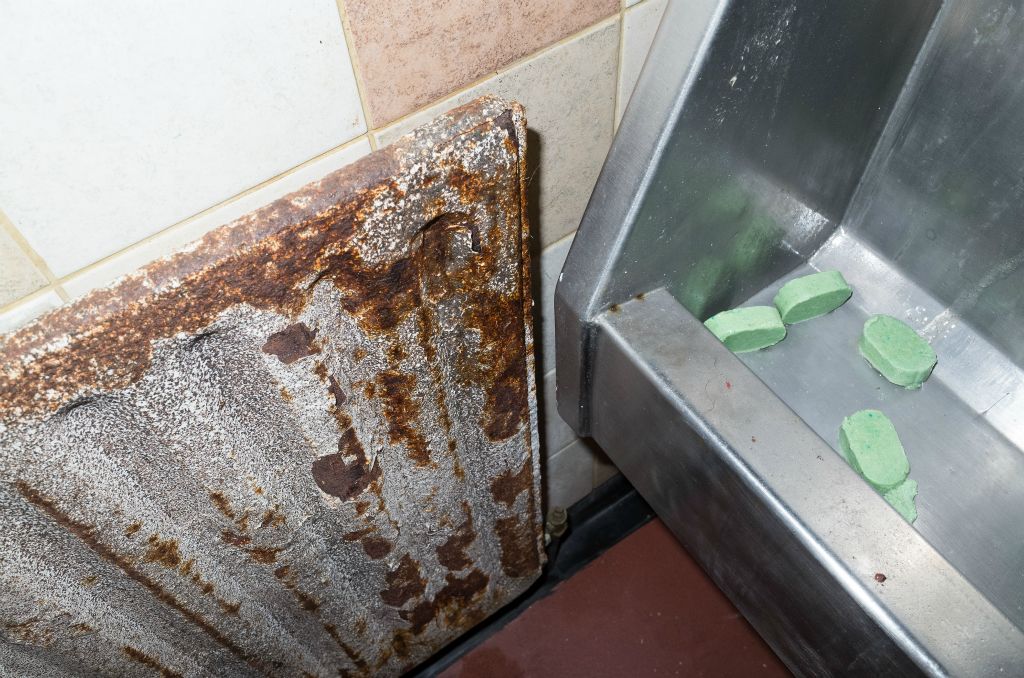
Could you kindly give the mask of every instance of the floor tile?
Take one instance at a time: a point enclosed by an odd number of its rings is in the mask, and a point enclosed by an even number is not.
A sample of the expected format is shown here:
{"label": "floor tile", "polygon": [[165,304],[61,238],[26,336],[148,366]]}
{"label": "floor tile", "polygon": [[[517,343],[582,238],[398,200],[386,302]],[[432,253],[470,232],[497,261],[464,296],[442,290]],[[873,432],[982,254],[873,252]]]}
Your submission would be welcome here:
{"label": "floor tile", "polygon": [[774,678],[790,675],[787,669],[659,520],[654,520],[630,535],[544,598],[533,605],[442,674],[446,678],[520,678],[537,676],[606,678],[626,676],[730,676]]}
{"label": "floor tile", "polygon": [[516,60],[582,30],[619,10],[619,0],[520,0],[516,2],[494,2],[490,0],[463,0],[459,2],[431,3],[428,12],[419,0],[343,0],[372,125],[378,127],[461,88],[491,72],[497,71]]}
{"label": "floor tile", "polygon": [[611,143],[614,111],[614,94],[618,41],[618,23],[613,21],[575,39],[551,49],[459,95],[446,100],[377,134],[378,145],[383,145],[443,112],[487,93],[518,101],[525,106],[529,129],[527,144],[530,219],[533,232],[539,235],[541,248],[553,243],[577,228]]}
{"label": "floor tile", "polygon": [[0,307],[5,306],[28,294],[45,286],[47,282],[45,277],[32,262],[16,242],[4,229],[0,226]]}
{"label": "floor tile", "polygon": [[158,3],[119,3],[105,11],[96,4],[40,0],[6,4],[0,30],[0,139],[0,206],[59,278],[364,133],[365,127],[336,0],[260,3],[243,0],[170,0]]}

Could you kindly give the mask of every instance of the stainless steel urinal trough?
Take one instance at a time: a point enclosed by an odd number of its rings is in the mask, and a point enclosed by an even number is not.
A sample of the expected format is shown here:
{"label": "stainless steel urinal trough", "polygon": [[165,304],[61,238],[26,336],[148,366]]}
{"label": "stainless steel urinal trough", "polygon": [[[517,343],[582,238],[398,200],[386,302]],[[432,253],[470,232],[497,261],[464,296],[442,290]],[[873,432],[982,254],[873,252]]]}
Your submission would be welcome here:
{"label": "stainless steel urinal trough", "polygon": [[[1024,3],[1008,1],[695,0],[670,4],[562,274],[556,293],[559,411],[579,432],[595,438],[796,674],[1024,676],[1024,182]],[[791,327],[787,339],[767,351],[731,355],[700,323],[715,312],[741,304],[769,303],[782,281],[823,268],[841,270],[856,291],[849,303],[829,316]],[[835,452],[842,417],[867,406],[885,410],[900,432],[919,486],[919,520],[909,526]],[[879,312],[902,318],[930,340],[939,357],[938,367],[921,391],[905,391],[883,380],[857,353],[856,342],[865,318]]]}

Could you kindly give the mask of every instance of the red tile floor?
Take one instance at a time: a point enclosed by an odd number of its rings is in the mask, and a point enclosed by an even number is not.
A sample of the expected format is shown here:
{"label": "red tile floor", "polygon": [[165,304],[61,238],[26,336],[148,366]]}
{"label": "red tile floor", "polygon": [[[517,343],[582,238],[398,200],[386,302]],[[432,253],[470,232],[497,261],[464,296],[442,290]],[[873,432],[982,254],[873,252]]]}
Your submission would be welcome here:
{"label": "red tile floor", "polygon": [[621,541],[546,597],[540,600],[442,674],[446,678],[490,678],[559,677],[707,676],[768,677],[789,675],[785,667],[659,520],[652,521]]}

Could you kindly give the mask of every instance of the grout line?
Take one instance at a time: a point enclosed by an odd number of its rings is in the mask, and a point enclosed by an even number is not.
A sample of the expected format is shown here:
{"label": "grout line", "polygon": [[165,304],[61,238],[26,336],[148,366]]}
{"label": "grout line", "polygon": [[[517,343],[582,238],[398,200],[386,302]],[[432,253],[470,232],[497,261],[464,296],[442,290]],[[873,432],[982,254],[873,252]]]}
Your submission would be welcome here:
{"label": "grout line", "polygon": [[504,74],[530,61],[588,34],[605,28],[615,22],[622,20],[619,11],[607,17],[534,52],[530,53],[511,62],[497,70],[488,72],[466,85],[461,87],[410,112],[370,130],[371,136],[404,122],[446,101],[462,95],[499,75]]}
{"label": "grout line", "polygon": [[376,140],[371,132],[372,126],[367,103],[366,89],[362,77],[361,70],[358,66],[358,59],[354,44],[354,39],[343,0],[336,0],[336,5],[341,23],[343,37],[350,60],[350,64],[356,84],[360,105],[364,118],[368,139],[372,152],[377,150]]}
{"label": "grout line", "polygon": [[618,47],[616,69],[613,98],[614,102],[612,116],[613,116],[612,123],[613,137],[617,130],[619,118],[620,94],[622,87],[622,65],[624,57],[625,25],[627,11],[625,5],[626,0],[623,0],[620,12],[620,18]]}
{"label": "grout line", "polygon": [[47,285],[2,306],[0,306],[0,315],[5,314],[33,300],[46,295],[52,292],[56,292],[65,303],[69,300],[60,288],[54,284],[47,284]]}
{"label": "grout line", "polygon": [[[58,280],[44,259],[39,255],[4,212],[0,209],[0,228],[8,234],[22,252],[45,279],[47,283],[42,289],[55,291],[65,303],[70,298],[58,284]],[[4,307],[8,307],[32,296],[37,292],[27,295]]]}
{"label": "grout line", "polygon": [[369,134],[363,134],[321,153],[258,184],[234,195],[201,211],[187,217],[100,259],[55,280],[56,283],[64,282],[97,268],[122,255],[141,246],[152,242],[170,233],[235,202],[249,195],[265,188],[330,155],[344,150],[362,141]]}

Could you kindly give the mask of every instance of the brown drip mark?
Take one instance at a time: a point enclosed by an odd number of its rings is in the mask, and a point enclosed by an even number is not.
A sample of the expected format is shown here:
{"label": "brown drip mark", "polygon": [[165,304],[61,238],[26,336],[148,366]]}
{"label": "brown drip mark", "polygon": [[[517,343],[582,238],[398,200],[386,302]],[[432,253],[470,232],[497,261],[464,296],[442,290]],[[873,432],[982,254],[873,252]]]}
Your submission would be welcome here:
{"label": "brown drip mark", "polygon": [[390,541],[382,537],[368,536],[363,538],[360,542],[364,551],[371,559],[376,560],[382,559],[391,552],[394,546]]}
{"label": "brown drip mark", "polygon": [[340,408],[344,405],[347,400],[347,397],[345,393],[334,376],[330,374],[329,379],[328,391],[334,398],[335,407]]}
{"label": "brown drip mark", "polygon": [[209,493],[209,497],[214,506],[226,517],[233,521],[234,521],[236,516],[232,510],[229,502],[223,493],[216,491]]}
{"label": "brown drip mark", "polygon": [[298,588],[296,579],[289,565],[282,565],[273,571],[274,576],[281,582],[283,586],[293,594],[299,602],[301,608],[309,612],[317,612],[321,604],[316,599]]}
{"label": "brown drip mark", "polygon": [[499,543],[501,554],[500,560],[503,572],[508,576],[514,578],[526,577],[534,573],[541,566],[536,538],[529,524],[521,523],[518,517],[512,516],[496,520],[495,530],[499,539]]}
{"label": "brown drip mark", "polygon": [[463,508],[466,513],[465,521],[460,525],[436,551],[440,564],[447,569],[453,571],[458,571],[468,567],[473,563],[466,552],[469,547],[475,540],[477,536],[473,528],[472,517],[468,503],[463,502]]}
{"label": "brown drip mark", "polygon": [[271,564],[275,562],[278,554],[284,549],[268,547],[252,546],[252,538],[227,530],[223,530],[221,534],[221,540],[225,543],[238,548],[247,554],[255,561],[262,564]]}
{"label": "brown drip mark", "polygon": [[397,567],[386,575],[387,588],[379,592],[380,596],[386,605],[397,608],[402,607],[406,602],[423,594],[426,589],[426,580],[422,577],[419,564],[407,552],[400,560]]}
{"label": "brown drip mark", "polygon": [[473,569],[463,578],[447,572],[445,579],[446,583],[432,600],[421,602],[408,611],[402,610],[398,613],[402,619],[410,623],[412,634],[420,635],[428,624],[440,615],[443,622],[450,628],[468,628],[478,622],[485,615],[479,610],[470,609],[473,600],[488,587],[489,578],[478,569]]}
{"label": "brown drip mark", "polygon": [[[378,463],[374,463],[373,467],[368,469],[365,454],[358,454],[353,462],[347,462],[342,452],[318,458],[312,464],[311,471],[314,481],[321,490],[345,501],[350,500],[363,493],[369,485],[381,477],[381,471]],[[353,429],[347,429],[346,434],[350,433],[353,440],[355,436]],[[343,435],[340,447],[345,443],[346,435]]]}
{"label": "brown drip mark", "polygon": [[368,668],[367,664],[352,647],[343,641],[335,625],[328,623],[324,623],[323,627],[330,636],[342,650],[359,671],[365,675]]}
{"label": "brown drip mark", "polygon": [[428,466],[431,460],[428,443],[418,427],[420,414],[420,407],[414,397],[416,378],[410,374],[405,374],[392,370],[386,370],[379,373],[376,380],[378,396],[382,399],[384,412],[388,422],[389,443],[405,443],[410,458],[419,466]]}
{"label": "brown drip mark", "polygon": [[260,526],[263,530],[271,527],[276,528],[284,525],[287,521],[286,516],[280,512],[280,505],[276,505],[271,509],[266,510],[262,518]]}
{"label": "brown drip mark", "polygon": [[147,542],[149,545],[143,559],[147,562],[157,563],[171,569],[175,569],[181,564],[181,558],[178,547],[178,542],[173,539],[160,539],[159,533],[154,533],[148,538]]}
{"label": "brown drip mark", "polygon": [[124,534],[126,537],[130,537],[137,533],[142,527],[142,522],[136,521],[125,528]]}
{"label": "brown drip mark", "polygon": [[29,502],[40,509],[59,525],[73,534],[100,557],[121,569],[127,576],[147,589],[156,599],[172,608],[239,659],[260,672],[266,672],[266,668],[259,659],[247,656],[243,650],[197,613],[185,606],[156,582],[136,568],[132,562],[103,543],[95,535],[95,528],[77,521],[61,511],[54,503],[23,481],[17,481],[16,486],[20,494]]}
{"label": "brown drip mark", "polygon": [[310,329],[304,322],[297,322],[270,336],[262,348],[263,353],[275,355],[283,364],[291,364],[300,359],[319,352],[320,350],[315,341],[316,331]]}
{"label": "brown drip mark", "polygon": [[53,629],[41,624],[42,619],[38,617],[34,617],[20,622],[4,622],[3,627],[8,633],[20,642],[40,646],[49,646],[53,643],[55,635]]}
{"label": "brown drip mark", "polygon": [[491,493],[496,502],[511,507],[520,493],[530,488],[532,483],[532,472],[531,459],[527,457],[519,471],[514,474],[509,471],[503,473],[492,480],[490,487]]}
{"label": "brown drip mark", "polygon": [[121,648],[123,653],[129,658],[158,673],[163,678],[183,678],[181,674],[166,667],[159,663],[156,659],[145,653],[130,646],[126,645]]}

